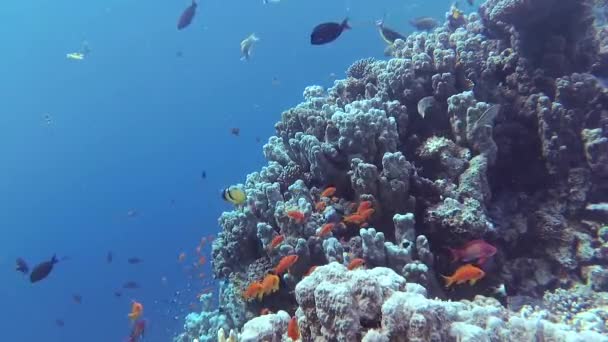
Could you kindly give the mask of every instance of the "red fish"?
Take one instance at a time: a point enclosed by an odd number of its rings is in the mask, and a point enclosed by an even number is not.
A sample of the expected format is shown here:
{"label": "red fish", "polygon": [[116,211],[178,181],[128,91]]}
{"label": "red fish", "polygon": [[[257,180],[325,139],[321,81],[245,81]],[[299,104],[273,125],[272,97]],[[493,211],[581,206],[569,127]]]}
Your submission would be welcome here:
{"label": "red fish", "polygon": [[300,211],[296,210],[292,210],[287,212],[287,216],[292,219],[296,221],[298,223],[303,223],[305,219],[305,214]]}
{"label": "red fish", "polygon": [[272,240],[269,246],[270,250],[272,250],[274,249],[281,244],[284,240],[284,235],[276,235]]}
{"label": "red fish", "polygon": [[288,326],[288,331],[287,335],[294,341],[298,340],[300,337],[300,332],[297,320],[295,316],[290,319]]}
{"label": "red fish", "polygon": [[325,223],[317,234],[318,237],[323,237],[331,233],[335,225],[334,223],[327,223],[326,225]]}
{"label": "red fish", "polygon": [[321,198],[326,197],[332,197],[335,193],[337,188],[329,186],[331,187],[327,187],[320,195]]}
{"label": "red fish", "polygon": [[127,341],[130,342],[136,342],[139,338],[143,338],[144,336],[146,324],[146,320],[138,320],[134,325],[130,335]]}
{"label": "red fish", "polygon": [[185,28],[190,25],[196,13],[197,4],[195,0],[192,0],[192,4],[184,10],[178,21],[177,28],[179,30],[181,30]]}
{"label": "red fish", "polygon": [[274,272],[276,275],[280,275],[286,271],[298,261],[298,256],[296,255],[290,255],[283,257],[279,262],[277,266],[275,267]]}
{"label": "red fish", "polygon": [[353,270],[362,266],[365,264],[365,260],[360,258],[355,258],[350,262],[348,266],[347,265],[348,270]]}
{"label": "red fish", "polygon": [[460,260],[464,262],[471,262],[477,259],[477,263],[481,265],[489,258],[496,254],[497,248],[480,239],[476,240],[472,240],[465,244],[462,248],[458,249],[453,249],[448,247],[452,255],[452,263]]}

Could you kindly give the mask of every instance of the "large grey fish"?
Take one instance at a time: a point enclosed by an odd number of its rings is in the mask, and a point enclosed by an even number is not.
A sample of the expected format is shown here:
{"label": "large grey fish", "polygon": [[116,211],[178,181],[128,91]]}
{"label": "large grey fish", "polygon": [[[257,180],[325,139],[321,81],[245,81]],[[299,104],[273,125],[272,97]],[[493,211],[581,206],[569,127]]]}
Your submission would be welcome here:
{"label": "large grey fish", "polygon": [[48,261],[43,262],[35,266],[30,274],[30,279],[31,283],[34,283],[44,279],[48,276],[53,269],[54,265],[59,261],[56,257],[56,255],[53,255],[52,259]]}

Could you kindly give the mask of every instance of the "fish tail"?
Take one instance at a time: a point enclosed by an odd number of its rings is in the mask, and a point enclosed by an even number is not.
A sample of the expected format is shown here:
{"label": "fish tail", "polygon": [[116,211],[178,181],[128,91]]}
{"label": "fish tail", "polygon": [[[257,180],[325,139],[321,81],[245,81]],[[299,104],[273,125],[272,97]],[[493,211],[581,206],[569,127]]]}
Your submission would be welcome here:
{"label": "fish tail", "polygon": [[341,26],[345,29],[351,29],[351,27],[348,23],[349,18],[348,17],[346,18],[342,21]]}
{"label": "fish tail", "polygon": [[452,277],[441,275],[441,276],[446,282],[445,287],[448,288],[454,283],[454,281],[453,277]]}

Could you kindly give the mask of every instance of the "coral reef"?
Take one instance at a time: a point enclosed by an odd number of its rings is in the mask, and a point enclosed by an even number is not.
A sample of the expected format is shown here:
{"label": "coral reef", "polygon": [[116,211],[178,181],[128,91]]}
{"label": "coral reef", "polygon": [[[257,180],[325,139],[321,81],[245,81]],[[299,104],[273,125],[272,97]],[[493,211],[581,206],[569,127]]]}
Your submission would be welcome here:
{"label": "coral reef", "polygon": [[[222,231],[212,245],[214,275],[228,282],[221,290],[222,323],[193,314],[187,321],[185,336],[215,336],[219,328],[240,330],[242,340],[286,340],[287,327],[295,316],[304,341],[544,341],[606,341],[606,291],[608,287],[608,204],[608,92],[599,78],[608,76],[608,28],[594,26],[592,0],[488,0],[475,12],[453,21],[453,10],[447,14],[449,21],[430,32],[415,33],[389,46],[390,60],[363,59],[350,66],[347,79],[336,81],[333,87],[307,86],[302,103],[284,112],[263,150],[269,164],[248,176],[243,186],[248,201],[219,217]],[[283,260],[291,261],[280,275],[280,289],[258,300],[244,301],[241,295],[250,283],[259,281]],[[469,261],[484,269],[483,279],[444,290],[442,275],[454,275]],[[496,247],[497,253],[480,259],[468,243],[481,240]],[[263,307],[278,313],[258,316]]]}

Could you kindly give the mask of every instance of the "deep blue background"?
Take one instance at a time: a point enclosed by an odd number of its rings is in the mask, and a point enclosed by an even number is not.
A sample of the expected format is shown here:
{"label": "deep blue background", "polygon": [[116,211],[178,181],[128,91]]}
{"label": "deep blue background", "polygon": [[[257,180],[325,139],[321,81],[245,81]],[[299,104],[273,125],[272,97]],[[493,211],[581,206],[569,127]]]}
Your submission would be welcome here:
{"label": "deep blue background", "polygon": [[[219,189],[244,180],[246,174],[258,169],[265,163],[256,136],[266,141],[282,111],[300,102],[304,87],[312,84],[331,85],[330,73],[342,78],[347,67],[356,59],[373,56],[381,59],[384,46],[371,22],[387,13],[387,25],[406,33],[411,30],[406,21],[415,16],[431,15],[441,19],[451,2],[445,0],[429,1],[371,0],[284,0],[278,4],[262,6],[262,0],[240,1],[211,0],[200,3],[193,25],[182,32],[175,29],[178,16],[189,3],[185,0],[147,1],[3,0],[0,6],[0,172],[0,324],[1,341],[122,341],[130,329],[127,317],[130,298],[143,302],[149,325],[147,341],[167,341],[182,328],[184,313],[194,294],[186,291],[188,280],[176,259],[181,250],[191,254],[201,235],[218,233],[217,216],[231,207],[219,199]],[[14,259],[20,255],[33,264],[50,258],[55,253],[72,259],[58,264],[48,280],[32,285],[14,269]],[[310,29],[322,21],[340,21],[348,14],[354,27],[333,44],[320,47],[309,46]],[[254,31],[260,38],[250,62],[239,61],[239,42]],[[112,291],[131,278],[141,283],[143,288],[115,299]],[[65,59],[66,53],[77,51],[85,38],[93,51],[83,62]],[[142,265],[128,265],[125,260],[132,255],[145,259]],[[104,256],[109,250],[114,251],[115,261],[108,266]],[[76,305],[70,297],[76,293],[83,295],[84,304]],[[178,303],[168,303],[176,290],[182,291]],[[230,127],[241,127],[240,137],[231,136]],[[63,328],[55,327],[54,320],[60,318],[66,322]],[[128,210],[138,210],[138,217],[127,218]],[[200,179],[201,170],[206,170],[208,179]],[[201,287],[198,280],[190,283],[191,288]],[[51,123],[45,123],[44,114],[50,115]],[[168,278],[167,286],[160,283],[163,276]],[[278,78],[280,85],[273,85],[272,78]]]}

